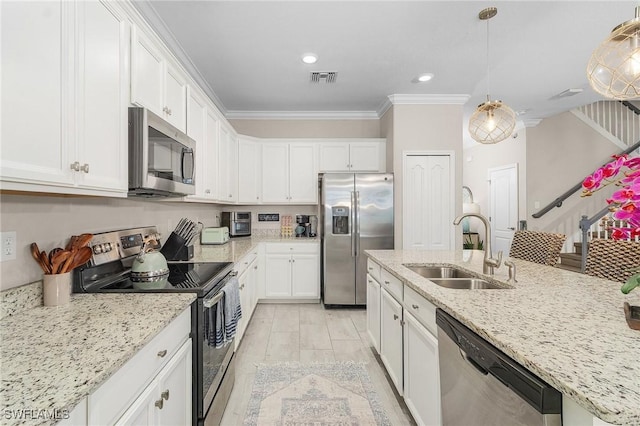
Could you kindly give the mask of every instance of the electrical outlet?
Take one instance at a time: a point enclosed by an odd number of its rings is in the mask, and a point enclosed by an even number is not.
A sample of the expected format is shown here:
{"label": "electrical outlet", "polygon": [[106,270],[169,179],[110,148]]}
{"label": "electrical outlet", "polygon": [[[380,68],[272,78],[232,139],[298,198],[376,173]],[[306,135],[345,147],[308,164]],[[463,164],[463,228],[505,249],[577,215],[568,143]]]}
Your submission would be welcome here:
{"label": "electrical outlet", "polygon": [[16,246],[17,236],[15,231],[8,231],[6,232],[0,232],[0,243],[1,247],[0,256],[0,261],[15,260],[16,258]]}

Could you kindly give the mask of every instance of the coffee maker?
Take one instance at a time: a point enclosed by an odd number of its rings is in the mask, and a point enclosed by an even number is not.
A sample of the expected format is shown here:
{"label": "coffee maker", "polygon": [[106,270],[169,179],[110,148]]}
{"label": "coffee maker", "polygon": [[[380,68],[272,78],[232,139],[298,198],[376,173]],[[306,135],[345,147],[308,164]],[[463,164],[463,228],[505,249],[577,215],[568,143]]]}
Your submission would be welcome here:
{"label": "coffee maker", "polygon": [[296,215],[296,221],[297,225],[295,229],[295,237],[317,237],[317,228],[318,220],[316,215]]}

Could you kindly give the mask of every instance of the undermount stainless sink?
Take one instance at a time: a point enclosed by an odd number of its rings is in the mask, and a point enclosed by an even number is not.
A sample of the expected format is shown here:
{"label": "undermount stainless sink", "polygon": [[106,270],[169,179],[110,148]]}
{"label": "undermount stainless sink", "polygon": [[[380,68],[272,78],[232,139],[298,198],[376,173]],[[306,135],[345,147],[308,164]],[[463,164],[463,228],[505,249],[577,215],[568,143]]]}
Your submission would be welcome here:
{"label": "undermount stainless sink", "polygon": [[509,287],[500,286],[480,278],[478,278],[471,274],[453,267],[442,266],[403,265],[408,269],[428,279],[439,286],[451,289],[505,289]]}
{"label": "undermount stainless sink", "polygon": [[468,273],[458,269],[451,267],[429,266],[425,266],[403,265],[419,275],[429,279],[434,278],[474,278],[474,276]]}
{"label": "undermount stainless sink", "polygon": [[481,279],[475,278],[432,278],[431,281],[439,286],[451,289],[504,289],[507,287],[502,287],[487,281]]}

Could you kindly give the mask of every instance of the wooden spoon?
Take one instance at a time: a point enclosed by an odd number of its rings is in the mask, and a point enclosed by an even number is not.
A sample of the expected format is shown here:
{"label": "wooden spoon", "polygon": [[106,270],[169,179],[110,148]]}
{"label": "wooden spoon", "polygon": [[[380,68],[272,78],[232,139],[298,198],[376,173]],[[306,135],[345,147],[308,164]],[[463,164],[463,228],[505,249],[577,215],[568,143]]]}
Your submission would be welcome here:
{"label": "wooden spoon", "polygon": [[80,248],[87,246],[93,237],[93,234],[88,233],[84,233],[77,237],[75,244],[75,248],[79,249]]}
{"label": "wooden spoon", "polygon": [[78,237],[74,235],[72,235],[69,240],[64,250],[71,251],[72,249],[75,244]]}
{"label": "wooden spoon", "polygon": [[48,256],[50,264],[53,264],[53,259],[54,255],[64,250],[58,246],[50,251]]}
{"label": "wooden spoon", "polygon": [[43,262],[41,257],[39,248],[37,244],[38,243],[33,242],[30,246],[32,256],[40,266],[46,275],[52,272],[48,269],[48,265]]}
{"label": "wooden spoon", "polygon": [[92,255],[92,248],[84,246],[73,253],[73,256],[68,259],[64,264],[60,272],[61,273],[65,273],[70,271],[86,263],[91,259]]}
{"label": "wooden spoon", "polygon": [[60,251],[55,253],[52,257],[52,262],[51,260],[52,268],[52,273],[55,274],[59,273],[61,267],[64,263],[72,254],[70,251],[62,250]]}

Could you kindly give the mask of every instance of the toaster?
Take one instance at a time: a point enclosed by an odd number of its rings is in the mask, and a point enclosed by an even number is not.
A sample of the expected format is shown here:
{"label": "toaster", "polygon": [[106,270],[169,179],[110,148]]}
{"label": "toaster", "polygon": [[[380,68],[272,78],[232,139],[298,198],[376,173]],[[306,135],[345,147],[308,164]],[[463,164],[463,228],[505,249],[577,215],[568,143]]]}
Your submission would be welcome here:
{"label": "toaster", "polygon": [[226,244],[229,240],[229,228],[225,226],[226,227],[210,227],[204,228],[201,232],[201,244],[205,245]]}

